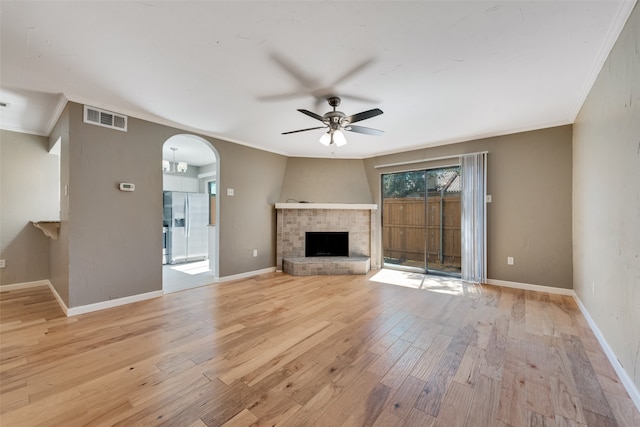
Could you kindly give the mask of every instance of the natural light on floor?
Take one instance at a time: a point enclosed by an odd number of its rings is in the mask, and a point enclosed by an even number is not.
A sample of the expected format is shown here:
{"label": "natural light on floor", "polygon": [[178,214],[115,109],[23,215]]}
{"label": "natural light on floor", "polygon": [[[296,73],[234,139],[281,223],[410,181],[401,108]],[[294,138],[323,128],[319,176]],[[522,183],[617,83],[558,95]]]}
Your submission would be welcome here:
{"label": "natural light on floor", "polygon": [[194,275],[209,272],[209,264],[207,260],[204,261],[173,265],[168,268],[185,274]]}
{"label": "natural light on floor", "polygon": [[454,295],[466,295],[479,293],[479,286],[467,283],[455,278],[428,275],[420,273],[386,269],[382,269],[369,279],[372,281],[389,284],[413,288]]}

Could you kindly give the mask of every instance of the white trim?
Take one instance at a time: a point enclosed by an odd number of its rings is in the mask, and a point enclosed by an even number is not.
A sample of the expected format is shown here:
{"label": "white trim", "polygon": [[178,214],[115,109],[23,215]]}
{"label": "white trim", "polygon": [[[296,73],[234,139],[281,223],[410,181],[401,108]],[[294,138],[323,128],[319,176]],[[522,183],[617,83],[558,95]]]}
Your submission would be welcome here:
{"label": "white trim", "polygon": [[276,267],[263,268],[264,269],[247,272],[229,276],[219,277],[215,283],[219,283],[231,281],[248,278],[264,274],[276,272]]}
{"label": "white trim", "polygon": [[571,289],[561,288],[539,285],[508,281],[493,279],[488,278],[486,282],[487,284],[510,288],[529,290],[540,292],[544,292],[554,294],[566,295],[571,296],[575,296],[575,292]]}
{"label": "white trim", "polygon": [[53,294],[60,307],[63,311],[66,317],[67,316],[68,318],[68,308],[60,296],[57,291],[50,282],[50,280],[48,284],[49,288]]}
{"label": "white trim", "polygon": [[202,173],[197,175],[197,178],[200,179],[210,177],[216,177],[216,171],[212,171],[210,172]]}
{"label": "white trim", "polygon": [[68,100],[62,92],[59,97],[58,103],[57,103],[53,113],[46,127],[46,136],[50,136],[50,135],[61,116],[68,102]]}
{"label": "white trim", "polygon": [[612,50],[620,36],[634,8],[636,0],[624,1],[620,2],[619,8],[614,18],[612,25],[608,26],[608,31],[601,45],[597,56],[590,69],[581,89],[570,117],[571,123],[574,123],[605,64]]}
{"label": "white trim", "polygon": [[412,160],[406,161],[387,164],[378,165],[374,165],[374,168],[378,169],[379,168],[384,168],[396,166],[400,166],[420,163],[458,158],[465,155],[488,154],[488,151],[480,151],[482,152],[468,153],[463,153],[455,155],[451,155],[429,158]]}
{"label": "white trim", "polygon": [[4,285],[0,285],[0,292],[10,291],[30,288],[44,286],[50,286],[49,280],[38,280],[40,281],[35,281],[19,283]]}
{"label": "white trim", "polygon": [[378,206],[375,204],[354,204],[332,203],[276,203],[275,205],[276,209],[333,209],[340,210],[338,209],[347,210],[377,210]]}
{"label": "white trim", "polygon": [[574,293],[574,298],[587,322],[591,328],[604,351],[609,361],[613,367],[623,384],[623,385],[637,408],[640,412],[640,393],[631,379],[616,357],[615,353],[608,343],[578,296]]}
{"label": "white trim", "polygon": [[162,290],[161,290],[140,294],[134,295],[116,299],[75,307],[68,308],[66,312],[67,316],[73,316],[92,312],[115,307],[141,301],[159,297],[164,295]]}

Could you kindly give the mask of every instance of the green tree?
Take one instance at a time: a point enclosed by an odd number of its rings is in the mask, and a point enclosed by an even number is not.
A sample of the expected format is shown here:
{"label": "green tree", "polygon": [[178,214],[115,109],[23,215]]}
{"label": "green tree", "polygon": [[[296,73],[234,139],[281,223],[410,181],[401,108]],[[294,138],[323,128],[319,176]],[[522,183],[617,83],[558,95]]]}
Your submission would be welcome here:
{"label": "green tree", "polygon": [[425,171],[411,171],[409,172],[386,174],[382,176],[383,197],[388,198],[421,197],[423,197],[425,193]]}

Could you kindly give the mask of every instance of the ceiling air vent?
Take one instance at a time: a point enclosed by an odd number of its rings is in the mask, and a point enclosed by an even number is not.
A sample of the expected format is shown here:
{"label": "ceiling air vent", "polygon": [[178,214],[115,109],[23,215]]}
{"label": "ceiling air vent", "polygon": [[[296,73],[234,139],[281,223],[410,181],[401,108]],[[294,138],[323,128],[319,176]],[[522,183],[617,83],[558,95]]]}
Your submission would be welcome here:
{"label": "ceiling air vent", "polygon": [[115,129],[127,132],[127,116],[122,115],[92,107],[84,105],[84,122],[87,123]]}

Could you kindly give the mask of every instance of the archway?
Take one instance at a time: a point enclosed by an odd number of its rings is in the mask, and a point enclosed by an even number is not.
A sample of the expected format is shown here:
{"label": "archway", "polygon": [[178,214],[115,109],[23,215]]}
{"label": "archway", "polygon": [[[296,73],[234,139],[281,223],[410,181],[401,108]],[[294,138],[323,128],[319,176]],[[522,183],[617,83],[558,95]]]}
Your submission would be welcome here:
{"label": "archway", "polygon": [[214,283],[219,278],[219,198],[217,194],[219,171],[219,155],[213,146],[207,141],[199,136],[188,134],[178,134],[167,139],[163,145],[163,258],[163,292],[169,293]]}

